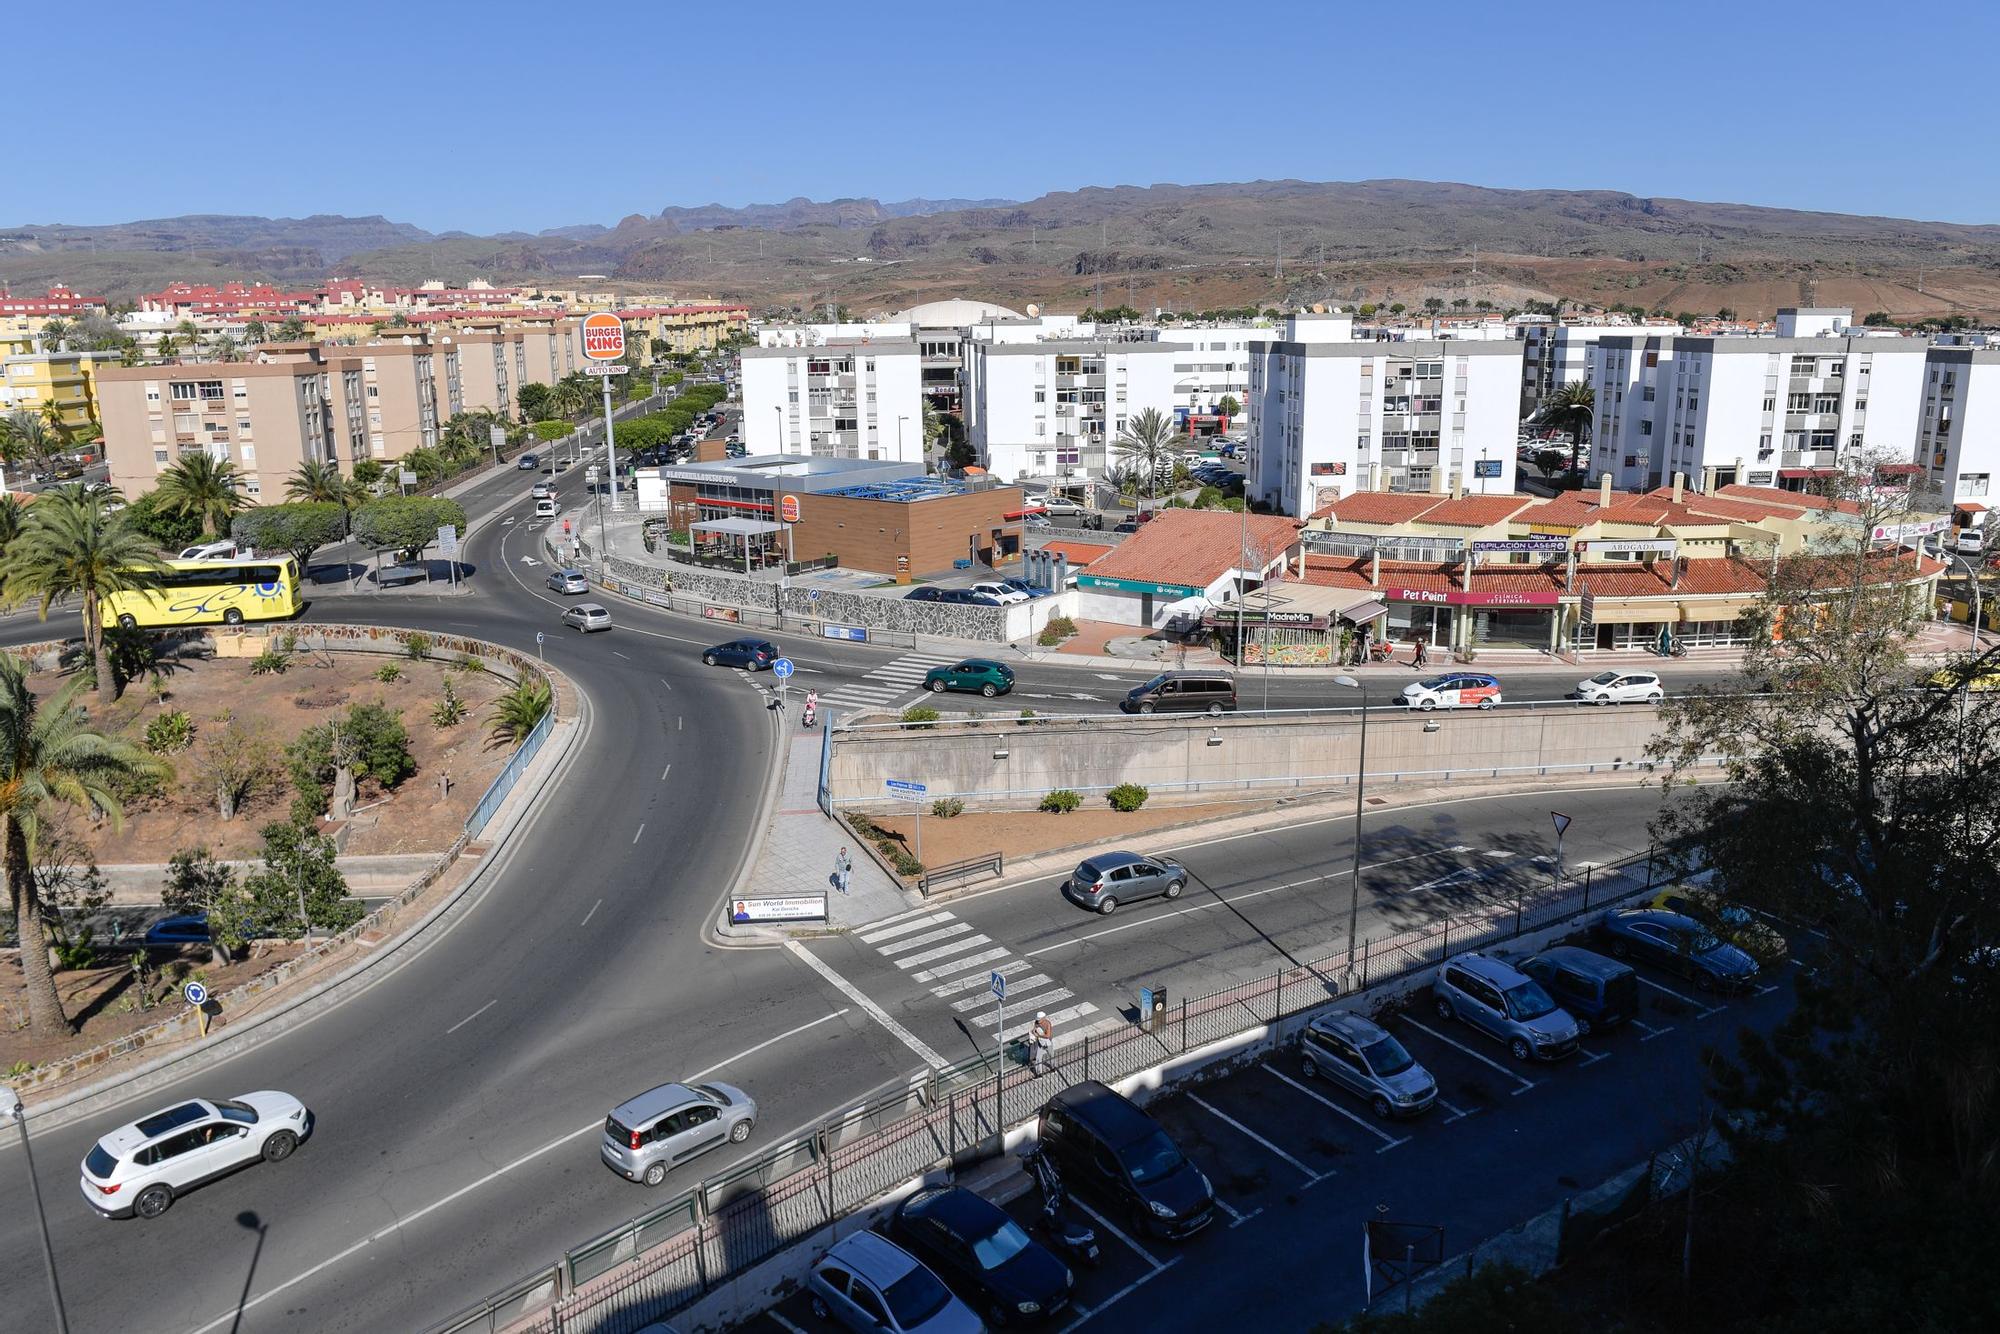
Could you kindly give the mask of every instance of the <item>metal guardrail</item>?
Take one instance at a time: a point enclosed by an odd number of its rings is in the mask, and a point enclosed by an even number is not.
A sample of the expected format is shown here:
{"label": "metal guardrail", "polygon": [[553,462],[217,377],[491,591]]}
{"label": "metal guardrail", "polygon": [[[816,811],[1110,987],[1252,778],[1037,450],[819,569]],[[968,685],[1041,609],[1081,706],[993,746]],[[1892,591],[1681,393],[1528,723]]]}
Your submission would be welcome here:
{"label": "metal guardrail", "polygon": [[494,778],[465,822],[465,832],[468,838],[477,838],[509,794],[552,730],[556,712],[552,698],[549,708],[527,735],[503,768]]}
{"label": "metal guardrail", "polygon": [[996,852],[987,855],[949,864],[933,869],[919,878],[917,887],[927,896],[933,888],[948,883],[976,878],[999,877],[1004,873],[1004,853]]}
{"label": "metal guardrail", "polygon": [[517,1312],[512,1329],[547,1334],[630,1334],[684,1310],[728,1282],[914,1176],[995,1152],[1004,1128],[1027,1121],[1051,1094],[1084,1077],[1114,1082],[1155,1067],[1167,1059],[1321,1007],[1336,998],[1437,966],[1451,953],[1506,941],[1650,889],[1679,873],[1671,855],[1656,846],[1643,855],[1583,870],[1581,877],[1493,901],[1416,929],[1367,940],[1353,958],[1336,949],[1287,969],[1179,1002],[1150,1027],[1132,1025],[1058,1045],[1046,1074],[1034,1075],[1018,1042],[938,1071],[924,1070],[621,1225],[429,1331],[435,1334],[501,1329],[495,1312]]}

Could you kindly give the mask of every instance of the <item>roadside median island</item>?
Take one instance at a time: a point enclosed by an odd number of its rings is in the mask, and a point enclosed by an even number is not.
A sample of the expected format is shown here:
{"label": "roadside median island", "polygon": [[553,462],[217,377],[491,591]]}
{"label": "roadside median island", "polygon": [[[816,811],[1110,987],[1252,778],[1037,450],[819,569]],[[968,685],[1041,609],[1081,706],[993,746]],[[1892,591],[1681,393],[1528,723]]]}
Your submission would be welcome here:
{"label": "roadside median island", "polygon": [[[921,819],[922,864],[927,870],[999,854],[1010,864],[1070,850],[1117,846],[1120,840],[1231,816],[1265,814],[1278,807],[1275,798],[1237,803],[1207,803],[1118,812],[1100,799],[1063,814],[1039,810],[965,812],[943,819],[926,812]],[[915,861],[918,819],[914,816],[868,816],[856,814],[847,818],[858,839],[874,844],[894,866],[889,848],[904,851]],[[900,877],[913,885],[918,875]]]}
{"label": "roadside median island", "polygon": [[[462,890],[479,867],[477,838],[561,716],[576,714],[575,692],[560,675],[495,644],[379,627],[318,625],[160,635],[132,645],[123,695],[108,706],[92,701],[79,723],[125,758],[105,784],[122,818],[51,796],[38,805],[30,859],[46,971],[27,967],[10,914],[0,968],[0,1064],[23,1089],[61,1092],[199,1038],[184,986],[199,981],[211,996],[210,1025],[235,1030],[373,954]],[[76,707],[78,646],[65,640],[15,649],[29,712]],[[362,868],[365,904],[348,884],[343,868]]]}

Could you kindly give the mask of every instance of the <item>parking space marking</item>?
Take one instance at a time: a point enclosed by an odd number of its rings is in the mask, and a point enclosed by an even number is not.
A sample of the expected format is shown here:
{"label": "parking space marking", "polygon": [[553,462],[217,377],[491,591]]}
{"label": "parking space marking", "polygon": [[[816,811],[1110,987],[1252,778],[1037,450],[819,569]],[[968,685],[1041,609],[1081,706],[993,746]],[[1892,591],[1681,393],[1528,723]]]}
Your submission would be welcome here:
{"label": "parking space marking", "polygon": [[1640,984],[1672,997],[1695,1010],[1697,1018],[1704,1018],[1719,1011],[1722,1007],[1718,1005],[1707,1007],[1687,996],[1642,977],[1637,977]]}
{"label": "parking space marking", "polygon": [[1380,1154],[1409,1141],[1409,1137],[1395,1138],[1361,1117],[1279,1071],[1267,1063],[1261,1063],[1260,1068],[1298,1091],[1358,1125],[1385,1142],[1384,1147],[1377,1150]]}
{"label": "parking space marking", "polygon": [[1164,1271],[1177,1265],[1183,1257],[1178,1256],[1162,1265],[1151,1270],[1095,1306],[1079,1309],[1069,1323],[1062,1327],[1061,1334],[1067,1334],[1103,1311]]}
{"label": "parking space marking", "polygon": [[1072,1193],[1068,1197],[1068,1202],[1075,1205],[1148,1263],[1155,1272],[1164,1267],[1159,1260],[1096,1210],[1089,1204]]}
{"label": "parking space marking", "polygon": [[907,958],[894,960],[899,968],[907,968],[960,953],[965,950],[992,943],[989,937],[982,934],[972,936],[930,949]]}
{"label": "parking space marking", "polygon": [[934,968],[911,974],[911,980],[920,983],[925,983],[973,968],[1007,956],[1009,952],[1005,947],[999,947],[961,958]]}
{"label": "parking space marking", "polygon": [[1454,1114],[1444,1120],[1444,1124],[1448,1124],[1477,1113],[1479,1108],[1466,1109],[1460,1108],[1440,1096],[1435,1100]]}
{"label": "parking space marking", "polygon": [[766,1316],[774,1322],[793,1334],[807,1334],[803,1328],[774,1309],[765,1312]]}
{"label": "parking space marking", "polygon": [[1582,1064],[1587,1067],[1607,1058],[1608,1054],[1601,1052],[1591,1052],[1579,1045],[1577,1049],[1584,1057]]}
{"label": "parking space marking", "polygon": [[1645,1042],[1674,1031],[1672,1024],[1657,1029],[1635,1018],[1630,1021],[1634,1027],[1644,1030],[1645,1036],[1639,1040]]}
{"label": "parking space marking", "polygon": [[1412,1026],[1520,1084],[1520,1088],[1511,1091],[1516,1097],[1536,1086],[1536,1081],[1529,1080],[1507,1067],[1405,1015],[1402,1019]]}
{"label": "parking space marking", "polygon": [[879,946],[877,951],[885,957],[893,957],[899,953],[966,934],[972,930],[971,924],[959,922],[914,936],[908,939]]}
{"label": "parking space marking", "polygon": [[1773,984],[1766,984],[1757,988],[1754,994],[1761,996],[1770,994],[1779,989]]}
{"label": "parking space marking", "polygon": [[876,944],[924,927],[953,920],[951,912],[926,912],[921,915],[890,927],[868,931],[860,934],[859,938],[865,943]]}
{"label": "parking space marking", "polygon": [[1288,1152],[1235,1119],[1222,1112],[1197,1095],[1189,1093],[1189,1100],[1293,1166],[1307,1178],[1307,1186],[1314,1184],[1330,1173],[1317,1173]]}

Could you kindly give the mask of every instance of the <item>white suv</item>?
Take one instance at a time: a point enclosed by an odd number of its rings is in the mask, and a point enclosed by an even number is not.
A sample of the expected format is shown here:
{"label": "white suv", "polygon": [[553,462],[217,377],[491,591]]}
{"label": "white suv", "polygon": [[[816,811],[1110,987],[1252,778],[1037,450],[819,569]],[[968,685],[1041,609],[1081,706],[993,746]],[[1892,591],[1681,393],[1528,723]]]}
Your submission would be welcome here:
{"label": "white suv", "polygon": [[973,584],[970,591],[990,597],[1003,604],[1010,604],[1030,601],[1029,596],[1024,592],[997,581],[987,581]]}
{"label": "white suv", "polygon": [[219,1102],[196,1099],[168,1108],[107,1134],[96,1143],[82,1163],[81,1190],[88,1203],[107,1216],[155,1218],[165,1212],[179,1194],[256,1161],[284,1161],[313,1130],[313,1115],[297,1098],[279,1091],[260,1091]]}

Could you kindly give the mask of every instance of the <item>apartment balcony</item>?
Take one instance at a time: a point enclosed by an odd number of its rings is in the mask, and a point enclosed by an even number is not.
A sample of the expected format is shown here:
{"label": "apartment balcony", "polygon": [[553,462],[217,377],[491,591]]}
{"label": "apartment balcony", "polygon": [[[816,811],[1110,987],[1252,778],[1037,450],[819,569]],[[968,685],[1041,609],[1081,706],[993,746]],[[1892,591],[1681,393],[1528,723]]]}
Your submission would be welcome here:
{"label": "apartment balcony", "polygon": [[1105,376],[1103,372],[1080,372],[1071,374],[1059,373],[1056,377],[1057,387],[1062,388],[1105,388]]}

